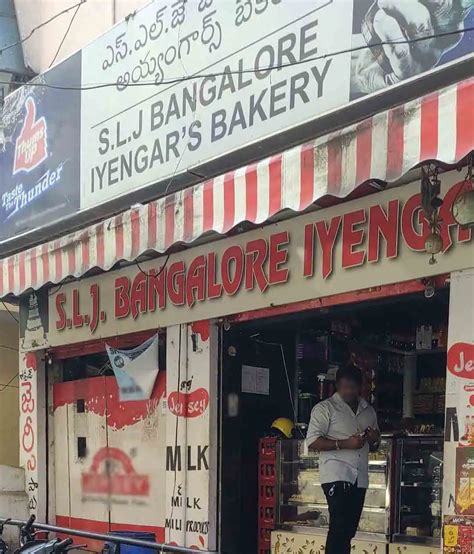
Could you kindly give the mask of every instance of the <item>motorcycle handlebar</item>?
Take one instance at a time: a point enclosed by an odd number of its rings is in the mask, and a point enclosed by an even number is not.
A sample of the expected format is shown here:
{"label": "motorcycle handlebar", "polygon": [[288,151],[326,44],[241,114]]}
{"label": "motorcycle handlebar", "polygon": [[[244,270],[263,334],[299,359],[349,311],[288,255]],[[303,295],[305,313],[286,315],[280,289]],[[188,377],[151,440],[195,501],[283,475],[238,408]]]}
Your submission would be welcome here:
{"label": "motorcycle handlebar", "polygon": [[73,539],[69,537],[57,543],[54,547],[54,552],[61,552],[69,546],[73,544]]}
{"label": "motorcycle handlebar", "polygon": [[23,529],[25,530],[23,531],[30,531],[36,519],[35,515],[33,513],[25,524]]}

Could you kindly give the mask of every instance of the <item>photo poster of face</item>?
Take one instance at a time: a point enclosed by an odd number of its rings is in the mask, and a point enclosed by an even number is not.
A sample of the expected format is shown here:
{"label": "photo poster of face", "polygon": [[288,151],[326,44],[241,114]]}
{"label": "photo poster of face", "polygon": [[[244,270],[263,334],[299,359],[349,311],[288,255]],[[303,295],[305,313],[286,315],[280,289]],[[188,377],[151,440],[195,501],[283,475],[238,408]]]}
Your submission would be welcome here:
{"label": "photo poster of face", "polygon": [[[461,31],[470,28],[474,26],[474,3],[470,1],[457,1],[446,3],[440,10],[440,2],[428,0],[408,0],[396,2],[384,2],[380,0],[356,0],[354,4],[352,38],[351,73],[351,100],[382,90],[386,87],[431,70],[472,53],[474,49],[474,33]],[[381,42],[400,42],[393,47],[380,44]],[[417,39],[427,36],[423,41]],[[369,45],[369,50],[362,47]]]}

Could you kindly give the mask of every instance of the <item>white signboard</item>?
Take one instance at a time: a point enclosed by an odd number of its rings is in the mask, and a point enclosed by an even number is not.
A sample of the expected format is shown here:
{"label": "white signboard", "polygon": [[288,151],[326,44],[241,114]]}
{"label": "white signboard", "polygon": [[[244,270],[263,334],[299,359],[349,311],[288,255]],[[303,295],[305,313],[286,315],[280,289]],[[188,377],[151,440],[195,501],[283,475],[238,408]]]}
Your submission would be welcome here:
{"label": "white signboard", "polygon": [[[439,11],[436,2],[405,2],[385,9],[370,0],[191,0],[159,0],[135,13],[82,51],[81,142],[81,211],[149,185],[160,183],[160,193],[165,193],[174,177],[229,153],[309,121],[354,99],[381,89],[473,51],[472,46],[459,30],[468,25],[470,7],[460,11],[453,6]],[[400,41],[404,37],[419,39],[420,13],[423,17],[423,31],[430,35],[455,30],[453,35],[382,48],[380,42]],[[108,87],[100,89],[93,86],[102,83]]]}
{"label": "white signboard", "polygon": [[[313,115],[327,111],[348,101],[350,85],[350,53],[311,61],[315,57],[350,47],[352,35],[352,2],[324,0],[300,1],[269,0],[265,2],[241,2],[206,0],[185,2],[171,0],[167,2],[155,2],[83,50],[82,83],[116,82],[117,86],[102,93],[103,101],[98,102],[98,90],[84,91],[82,98],[81,172],[82,176],[81,209],[89,208],[137,188],[172,176],[183,168],[189,168],[307,120]],[[136,86],[148,82],[157,86]],[[279,70],[268,70],[274,66],[282,66]]]}

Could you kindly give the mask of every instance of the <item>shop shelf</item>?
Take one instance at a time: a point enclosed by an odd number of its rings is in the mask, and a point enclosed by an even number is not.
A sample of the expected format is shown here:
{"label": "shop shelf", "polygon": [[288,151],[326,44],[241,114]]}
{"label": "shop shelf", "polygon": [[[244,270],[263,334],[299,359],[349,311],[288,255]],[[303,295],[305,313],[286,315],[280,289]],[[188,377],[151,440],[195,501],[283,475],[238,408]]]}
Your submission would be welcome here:
{"label": "shop shelf", "polygon": [[[385,534],[387,513],[385,508],[378,508],[364,507],[361,518],[359,528],[360,532],[376,533]],[[298,514],[303,515],[306,511],[314,510],[319,513],[318,523],[318,527],[323,528],[327,527],[329,522],[329,514],[327,505],[319,503],[289,503],[288,506],[298,507]]]}
{"label": "shop shelf", "polygon": [[442,484],[440,483],[438,484],[426,482],[401,482],[400,485],[401,487],[418,488],[436,489],[440,489],[442,488]]}
{"label": "shop shelf", "polygon": [[387,464],[387,460],[369,460],[369,466],[381,466],[385,467]]}
{"label": "shop shelf", "polygon": [[[326,498],[323,490],[321,486],[318,482],[314,482],[302,489],[302,500],[298,499],[297,494],[288,496],[288,505],[305,506],[326,506]],[[385,507],[386,501],[386,486],[381,484],[370,484],[366,494],[365,505],[372,508]]]}
{"label": "shop shelf", "polygon": [[317,509],[327,509],[327,504],[324,498],[324,501],[320,502],[314,501],[307,501],[291,500],[287,500],[289,501],[281,506],[284,506],[303,507]]}
{"label": "shop shelf", "polygon": [[392,347],[387,345],[379,344],[367,343],[363,343],[363,346],[370,349],[402,355],[417,355],[440,354],[448,352],[445,347],[441,347],[429,349],[419,350],[405,350]]}
{"label": "shop shelf", "polygon": [[366,494],[364,506],[368,507],[385,508],[386,502],[386,487],[377,486],[373,486],[366,490]]}
{"label": "shop shelf", "polygon": [[379,533],[383,534],[385,532],[387,515],[385,509],[377,508],[368,508],[364,507],[360,521],[358,530],[361,532],[375,533]]}

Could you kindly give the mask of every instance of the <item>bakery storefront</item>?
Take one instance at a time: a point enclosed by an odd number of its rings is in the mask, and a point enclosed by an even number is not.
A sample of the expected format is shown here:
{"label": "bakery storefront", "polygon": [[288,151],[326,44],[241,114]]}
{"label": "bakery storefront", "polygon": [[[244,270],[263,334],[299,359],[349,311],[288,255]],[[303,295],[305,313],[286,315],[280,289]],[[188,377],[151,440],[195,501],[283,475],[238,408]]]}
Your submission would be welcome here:
{"label": "bakery storefront", "polygon": [[[150,532],[163,542],[230,554],[248,552],[283,554],[322,553],[328,522],[327,510],[318,481],[318,458],[306,451],[303,440],[313,405],[333,392],[336,369],[351,359],[365,372],[365,396],[375,405],[385,440],[370,464],[370,486],[354,551],[359,553],[440,552],[443,531],[445,552],[472,552],[472,533],[474,458],[473,366],[474,256],[471,227],[459,227],[454,214],[473,184],[468,169],[474,139],[460,122],[450,141],[426,142],[424,124],[433,130],[433,106],[421,99],[326,139],[268,159],[265,166],[249,166],[180,195],[181,203],[170,216],[171,201],[134,210],[89,229],[88,240],[70,237],[23,257],[23,274],[13,265],[12,275],[22,279],[21,290],[37,289],[22,295],[20,396],[22,460],[26,470],[31,511],[63,526],[102,531],[135,530]],[[152,386],[147,400],[124,400],[107,351],[124,356],[148,341],[157,348]],[[296,423],[293,439],[277,441],[267,438],[272,420],[287,416]],[[36,282],[60,282],[69,275],[69,282],[40,288],[28,282],[34,258]],[[448,99],[467,89],[472,98],[472,81],[450,87]],[[205,235],[200,244],[182,249],[179,244],[199,237],[208,230],[227,236]],[[439,128],[446,114],[444,90],[437,97]],[[336,178],[338,191],[317,190],[323,174],[328,186]],[[331,165],[336,144],[340,147],[338,176]],[[407,171],[435,158],[444,162],[425,164],[423,170]],[[403,124],[393,118],[402,111],[408,116]],[[321,148],[330,152],[322,169]],[[151,250],[167,252],[157,257],[148,256]],[[383,143],[380,121],[387,121]],[[405,137],[404,153],[396,151]],[[420,131],[411,135],[416,120]],[[387,163],[380,169],[382,151]]]}
{"label": "bakery storefront", "polygon": [[[68,284],[49,291],[48,378],[53,410],[50,433],[54,435],[54,472],[48,483],[54,492],[56,523],[103,530],[110,520],[112,530],[135,527],[153,531],[160,540],[203,547],[216,512],[216,490],[220,490],[221,536],[236,552],[268,537],[272,526],[274,552],[307,544],[320,549],[328,519],[318,481],[317,459],[305,453],[302,442],[312,405],[332,392],[335,370],[352,358],[366,373],[366,394],[377,410],[385,441],[371,463],[371,486],[361,524],[361,552],[369,546],[382,553],[390,540],[431,538],[430,545],[440,541],[441,523],[447,352],[453,352],[447,367],[456,375],[459,362],[469,371],[469,352],[458,345],[469,344],[451,336],[452,324],[472,313],[472,244],[470,231],[452,225],[445,229],[453,243],[432,265],[428,253],[414,249],[422,236],[412,225],[419,203],[419,181],[400,187],[176,254]],[[150,400],[121,403],[105,351],[105,344],[121,349],[138,345],[157,332],[159,344],[159,372]],[[296,439],[279,442],[272,462],[271,449],[259,455],[259,440],[279,415],[297,421]],[[448,408],[447,436],[467,447],[472,438],[470,414],[462,409],[454,419]],[[441,196],[449,214],[449,201],[463,184],[456,171],[443,174]],[[33,305],[29,327],[37,319]],[[466,455],[471,449],[462,449],[456,456]],[[238,529],[249,529],[243,538]],[[214,479],[220,471],[220,485]],[[460,299],[458,287],[465,289]]]}

